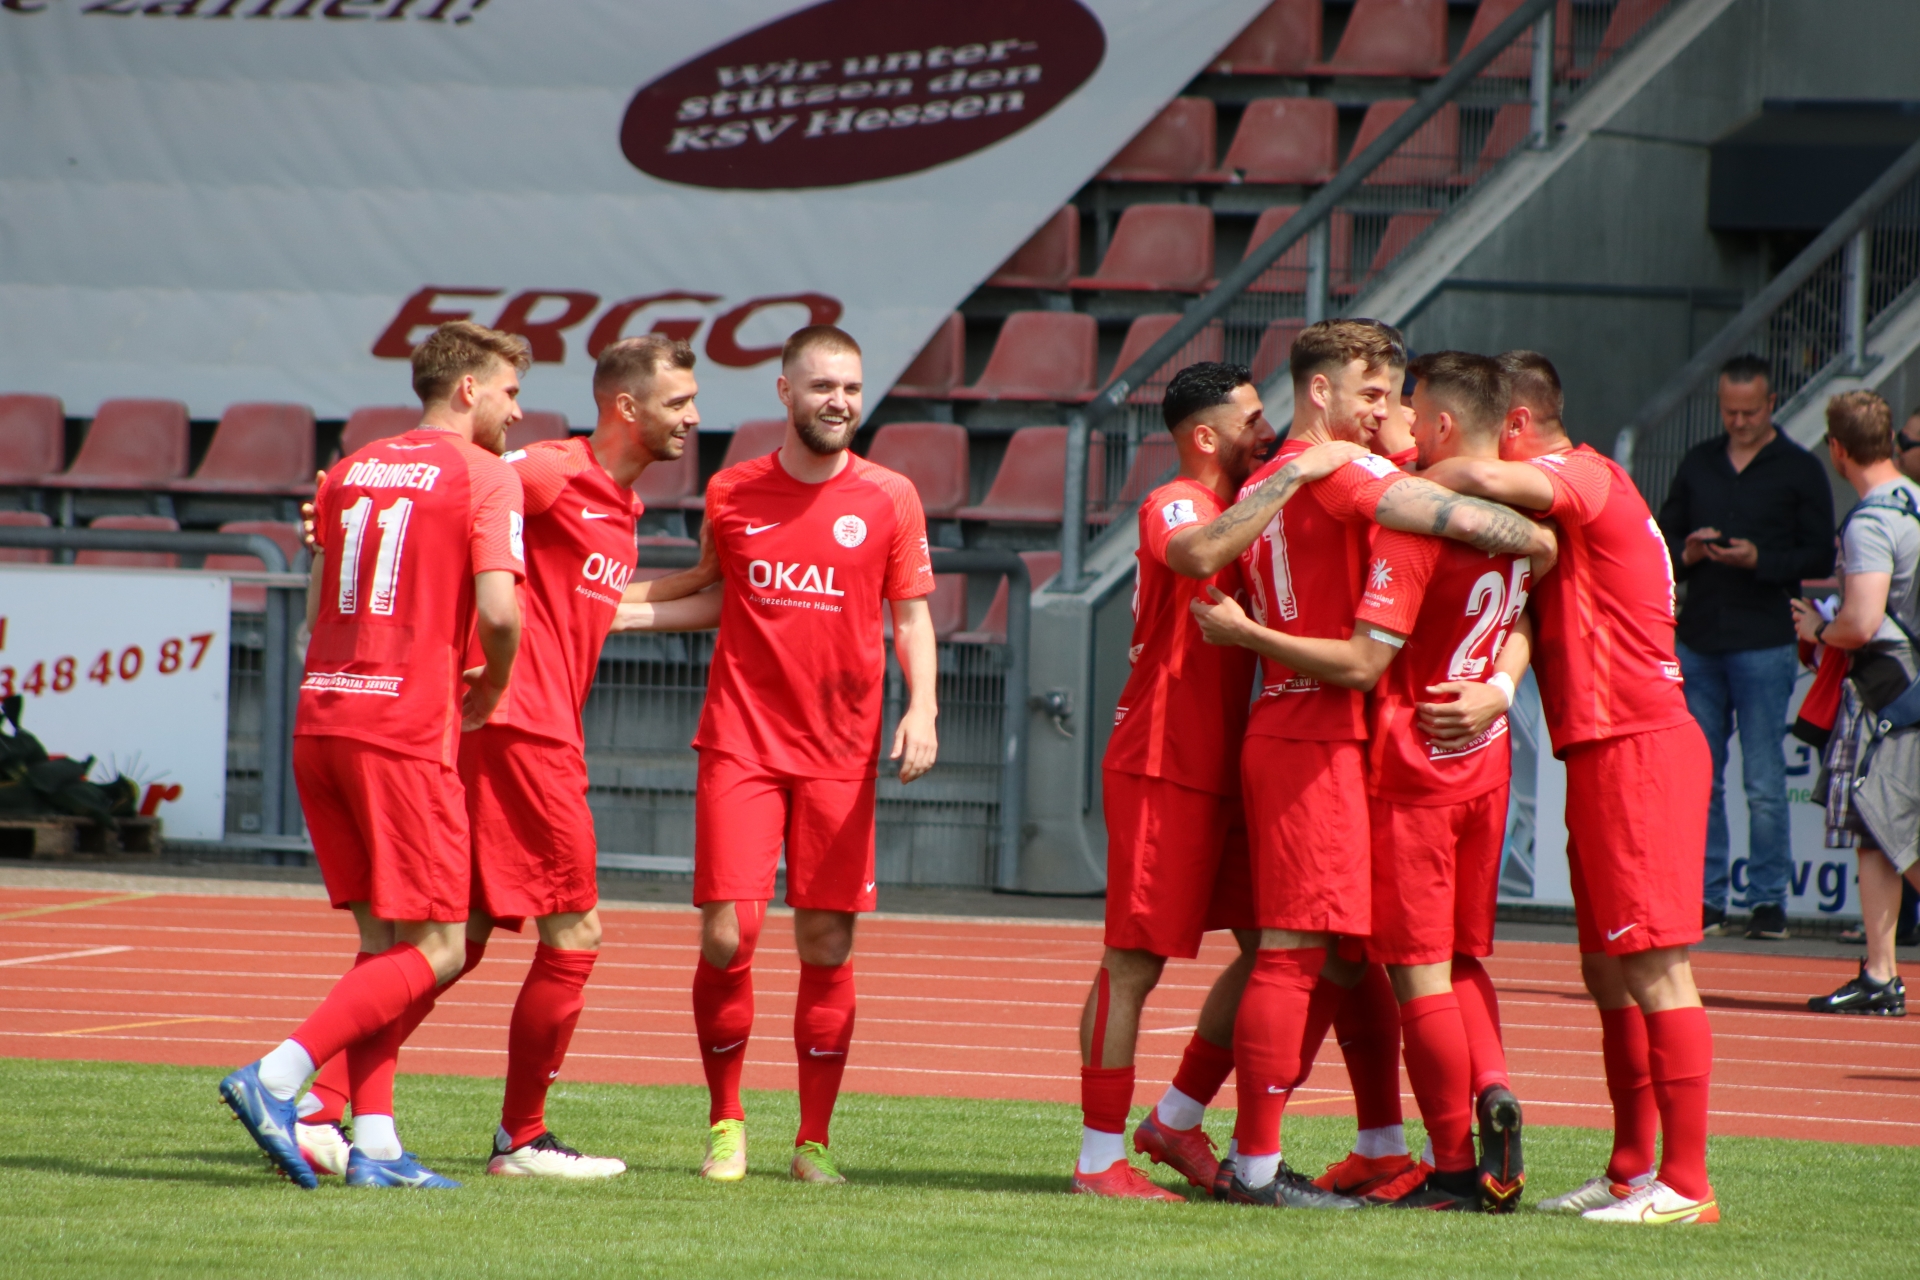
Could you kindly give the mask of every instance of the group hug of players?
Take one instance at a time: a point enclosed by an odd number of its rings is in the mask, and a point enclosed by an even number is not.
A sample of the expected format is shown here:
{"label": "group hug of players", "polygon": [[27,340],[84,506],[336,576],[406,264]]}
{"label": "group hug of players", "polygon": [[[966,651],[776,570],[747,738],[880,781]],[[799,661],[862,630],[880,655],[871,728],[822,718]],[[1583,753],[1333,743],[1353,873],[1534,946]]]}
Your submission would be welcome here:
{"label": "group hug of players", "polygon": [[[1082,1019],[1084,1140],[1072,1187],[1088,1194],[1179,1200],[1133,1168],[1123,1147],[1140,1011],[1168,956],[1195,957],[1204,930],[1232,928],[1242,952],[1213,985],[1172,1085],[1134,1134],[1134,1148],[1222,1200],[1275,1207],[1512,1210],[1522,1192],[1521,1130],[1487,973],[1508,787],[1507,706],[1530,661],[1568,778],[1569,848],[1585,981],[1599,1006],[1616,1138],[1605,1172],[1540,1207],[1644,1224],[1717,1221],[1704,1161],[1711,1036],[1690,975],[1708,791],[1707,749],[1681,697],[1665,544],[1626,473],[1564,433],[1558,377],[1543,356],[1441,353],[1408,364],[1398,333],[1368,320],[1310,325],[1292,348],[1295,423],[1278,451],[1247,370],[1208,362],[1181,370],[1164,399],[1180,472],[1143,503],[1132,659],[1103,773],[1110,859],[1105,955]],[[692,1008],[711,1100],[704,1178],[735,1182],[748,1172],[739,1078],[753,1022],[752,961],[783,850],[801,974],[793,1028],[801,1117],[788,1170],[797,1181],[841,1183],[828,1129],[854,1031],[854,921],[874,906],[874,812],[888,611],[909,701],[887,753],[906,782],[937,757],[932,577],[921,507],[910,481],[848,452],[863,411],[860,347],[840,329],[814,325],[787,340],[777,388],[790,424],[778,451],[721,471],[708,485],[700,565],[653,581],[632,580],[640,472],[679,457],[698,421],[692,350],[658,335],[619,341],[598,358],[594,434],[502,454],[528,357],[522,340],[463,321],[438,328],[412,357],[421,426],[341,459],[315,493],[307,655],[295,731],[295,778],[330,899],[356,916],[362,952],[317,1009],[278,1047],[222,1080],[220,1094],[278,1171],[307,1189],[325,1172],[362,1187],[454,1187],[401,1147],[392,1114],[398,1050],[448,987],[481,961],[491,929],[535,921],[540,943],[512,1015],[505,1094],[489,1174],[607,1178],[626,1166],[564,1146],[545,1126],[544,1104],[580,1014],[600,935],[580,716],[609,631],[719,629],[698,733],[694,899],[703,916]],[[1280,1120],[1335,1027],[1359,1107],[1354,1154],[1311,1182],[1281,1160]],[[1227,1158],[1217,1158],[1200,1122],[1230,1073],[1239,1112]],[[1401,1046],[1432,1149],[1416,1160],[1406,1147],[1398,1084]]]}

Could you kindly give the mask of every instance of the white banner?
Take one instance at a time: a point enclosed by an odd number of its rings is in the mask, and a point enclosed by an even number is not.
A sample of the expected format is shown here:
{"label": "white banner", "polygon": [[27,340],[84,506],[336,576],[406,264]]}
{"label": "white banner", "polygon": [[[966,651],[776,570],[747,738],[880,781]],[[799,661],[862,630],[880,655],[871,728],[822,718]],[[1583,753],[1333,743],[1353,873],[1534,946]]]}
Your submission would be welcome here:
{"label": "white banner", "polygon": [[0,188],[8,251],[0,257],[0,390],[58,394],[80,416],[111,396],[171,396],[205,419],[237,400],[299,400],[331,419],[362,405],[409,402],[407,348],[440,320],[465,316],[527,334],[537,359],[523,401],[591,422],[591,358],[607,341],[651,329],[689,338],[701,354],[702,408],[710,430],[777,413],[774,360],[785,334],[804,323],[834,320],[864,343],[873,404],[952,309],[1074,192],[1263,7],[1265,0],[831,0],[805,7],[769,0],[0,0]]}
{"label": "white banner", "polygon": [[229,578],[208,574],[0,564],[0,697],[23,695],[22,726],[56,755],[97,758],[91,777],[100,782],[122,773],[146,788],[158,783],[173,797],[158,806],[167,839],[220,840],[224,832],[228,712]]}

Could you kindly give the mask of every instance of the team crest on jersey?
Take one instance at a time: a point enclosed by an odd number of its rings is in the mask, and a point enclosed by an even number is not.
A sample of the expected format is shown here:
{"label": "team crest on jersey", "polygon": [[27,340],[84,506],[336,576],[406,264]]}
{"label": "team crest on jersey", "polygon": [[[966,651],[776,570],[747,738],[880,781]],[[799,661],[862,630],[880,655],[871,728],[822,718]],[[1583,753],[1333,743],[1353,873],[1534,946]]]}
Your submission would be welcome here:
{"label": "team crest on jersey", "polygon": [[838,518],[833,527],[833,535],[839,544],[848,548],[855,548],[863,543],[867,535],[867,525],[860,516],[849,514]]}
{"label": "team crest on jersey", "polygon": [[1199,518],[1192,499],[1174,499],[1163,506],[1162,514],[1168,529],[1176,529],[1187,524],[1198,522]]}
{"label": "team crest on jersey", "polygon": [[1352,460],[1352,464],[1359,467],[1375,477],[1381,479],[1397,474],[1399,470],[1392,462],[1385,458],[1374,454],[1367,454]]}

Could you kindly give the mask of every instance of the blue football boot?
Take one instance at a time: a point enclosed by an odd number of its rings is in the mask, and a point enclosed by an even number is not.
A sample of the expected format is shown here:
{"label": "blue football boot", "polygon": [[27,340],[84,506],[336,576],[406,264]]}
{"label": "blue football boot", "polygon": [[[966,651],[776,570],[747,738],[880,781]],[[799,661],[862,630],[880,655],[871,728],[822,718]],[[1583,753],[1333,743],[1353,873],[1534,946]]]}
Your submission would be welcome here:
{"label": "blue football boot", "polygon": [[438,1174],[420,1164],[413,1152],[403,1152],[399,1159],[383,1161],[368,1156],[356,1147],[350,1154],[344,1179],[345,1185],[349,1187],[436,1189],[458,1188],[461,1184]]}
{"label": "blue football boot", "polygon": [[220,1096],[279,1173],[303,1189],[316,1189],[317,1177],[301,1152],[296,1139],[297,1101],[291,1098],[283,1101],[273,1096],[261,1083],[257,1062],[230,1073],[219,1085]]}

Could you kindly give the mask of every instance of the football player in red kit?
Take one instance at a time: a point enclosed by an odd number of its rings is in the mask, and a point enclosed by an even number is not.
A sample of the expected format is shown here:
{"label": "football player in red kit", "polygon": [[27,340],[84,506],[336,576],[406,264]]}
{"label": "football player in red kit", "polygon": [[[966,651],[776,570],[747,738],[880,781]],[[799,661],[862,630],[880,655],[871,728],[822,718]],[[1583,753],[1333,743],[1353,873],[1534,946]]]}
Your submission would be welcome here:
{"label": "football player in red kit", "polygon": [[[1604,1174],[1539,1206],[1599,1220],[1654,1225],[1716,1222],[1720,1213],[1706,1172],[1707,1104],[1712,1062],[1712,1035],[1691,974],[1688,947],[1702,937],[1699,897],[1710,781],[1709,748],[1686,706],[1674,644],[1674,580],[1662,535],[1632,480],[1616,463],[1585,445],[1573,446],[1562,423],[1563,393],[1552,363],[1535,352],[1510,352],[1500,358],[1512,386],[1498,460],[1457,458],[1435,465],[1430,474],[1442,484],[1551,516],[1561,528],[1563,564],[1533,593],[1534,663],[1554,752],[1566,762],[1568,851],[1585,981],[1602,1014],[1604,1063],[1615,1112],[1614,1151]],[[1656,1119],[1662,1140],[1657,1176],[1652,1173]]]}
{"label": "football player in red kit", "polygon": [[[1232,1069],[1232,1026],[1256,940],[1237,767],[1254,672],[1251,653],[1205,645],[1187,607],[1208,585],[1234,595],[1241,587],[1236,563],[1212,575],[1183,576],[1189,542],[1221,512],[1275,439],[1247,368],[1204,362],[1181,370],[1167,386],[1162,411],[1179,456],[1179,474],[1147,496],[1140,510],[1130,676],[1120,697],[1103,769],[1103,802],[1108,832],[1105,954],[1081,1019],[1083,1144],[1071,1187],[1076,1193],[1178,1201],[1139,1172],[1125,1157],[1124,1130],[1135,1087],[1134,1057],[1141,1011],[1169,956],[1195,957],[1207,929],[1233,928],[1243,952],[1214,982],[1172,1085],[1134,1135],[1135,1148],[1209,1191],[1219,1165],[1201,1125],[1206,1108]],[[1303,454],[1285,480],[1288,494],[1362,452],[1355,446],[1333,442]]]}
{"label": "football player in red kit", "polygon": [[[420,427],[363,448],[336,464],[315,496],[317,542],[308,596],[309,644],[296,721],[293,765],[307,824],[332,903],[353,910],[361,935],[361,957],[311,1016],[271,1053],[221,1081],[221,1095],[281,1172],[305,1188],[317,1181],[296,1140],[297,1095],[316,1065],[346,1051],[357,1134],[345,1171],[348,1186],[427,1188],[456,1186],[403,1152],[393,1121],[392,1082],[400,1044],[431,1008],[437,988],[461,973],[471,886],[467,815],[456,763],[459,733],[485,723],[509,685],[521,629],[514,584],[524,575],[520,481],[498,458],[506,427],[518,419],[518,376],[530,363],[524,340],[463,321],[442,326],[412,353],[413,381],[424,407]],[[469,638],[476,633],[483,664],[463,674]]]}
{"label": "football player in red kit", "polygon": [[[1245,646],[1297,673],[1341,688],[1374,691],[1369,755],[1372,921],[1368,957],[1385,965],[1398,1001],[1409,1072],[1433,1148],[1433,1167],[1422,1186],[1373,1197],[1410,1207],[1477,1211],[1484,1191],[1490,1205],[1509,1210],[1520,1192],[1519,1108],[1507,1086],[1495,1007],[1481,1005],[1483,990],[1472,984],[1456,998],[1453,971],[1490,953],[1509,778],[1506,709],[1528,658],[1522,618],[1530,579],[1530,562],[1517,554],[1487,554],[1462,543],[1376,528],[1362,597],[1347,638],[1299,637],[1259,626],[1223,596],[1201,614],[1209,641]],[[1485,357],[1445,351],[1414,361],[1414,437],[1422,465],[1453,456],[1496,457],[1507,391],[1499,365]],[[1477,1172],[1472,1134],[1475,1075],[1485,1072],[1480,1108],[1493,1176]],[[1443,708],[1452,720],[1443,734],[1428,727]]]}

